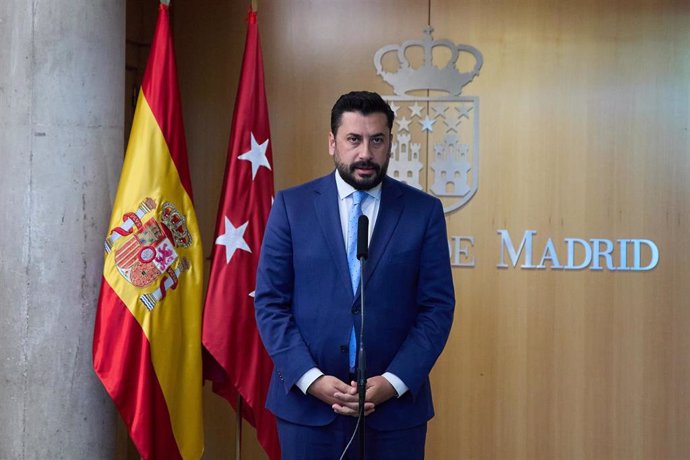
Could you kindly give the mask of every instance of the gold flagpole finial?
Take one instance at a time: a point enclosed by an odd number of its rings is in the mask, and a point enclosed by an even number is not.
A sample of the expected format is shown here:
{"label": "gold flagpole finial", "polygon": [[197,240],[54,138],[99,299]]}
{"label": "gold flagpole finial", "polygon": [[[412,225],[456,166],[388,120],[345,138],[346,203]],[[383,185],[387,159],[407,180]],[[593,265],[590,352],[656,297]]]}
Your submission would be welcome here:
{"label": "gold flagpole finial", "polygon": [[258,10],[258,0],[251,0],[251,5],[252,11],[257,12]]}
{"label": "gold flagpole finial", "polygon": [[165,5],[168,6],[169,6],[170,2],[170,0],[160,0],[160,3]]}

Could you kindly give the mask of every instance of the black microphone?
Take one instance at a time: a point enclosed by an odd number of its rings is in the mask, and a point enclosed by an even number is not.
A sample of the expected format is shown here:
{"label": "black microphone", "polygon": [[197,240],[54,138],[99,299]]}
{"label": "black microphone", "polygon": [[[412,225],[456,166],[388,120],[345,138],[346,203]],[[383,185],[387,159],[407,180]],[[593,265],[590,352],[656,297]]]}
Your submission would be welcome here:
{"label": "black microphone", "polygon": [[368,259],[368,229],[369,221],[367,215],[360,215],[358,219],[357,251],[357,259]]}

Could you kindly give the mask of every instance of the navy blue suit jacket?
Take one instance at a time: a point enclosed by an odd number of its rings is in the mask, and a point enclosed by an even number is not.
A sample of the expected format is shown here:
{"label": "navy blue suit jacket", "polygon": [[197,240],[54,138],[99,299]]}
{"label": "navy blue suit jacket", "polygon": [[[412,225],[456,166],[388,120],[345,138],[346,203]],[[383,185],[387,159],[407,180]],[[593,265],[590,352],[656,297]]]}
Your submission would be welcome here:
{"label": "navy blue suit jacket", "polygon": [[[278,193],[271,211],[262,245],[255,296],[256,319],[263,342],[275,364],[266,405],[277,417],[296,423],[315,426],[326,425],[336,416],[330,406],[310,395],[304,395],[294,383],[310,368],[317,367],[325,373],[349,383],[347,346],[353,324],[359,337],[359,293],[353,296],[339,214],[337,190],[334,175],[329,175]],[[445,345],[451,326],[455,304],[444,215],[439,199],[387,177],[383,181],[379,212],[369,248],[369,257],[365,267],[365,335],[367,376],[380,375],[387,371],[399,377],[410,389],[402,397],[384,402],[367,418],[367,425],[378,430],[392,430],[420,425],[434,416],[428,374]]]}

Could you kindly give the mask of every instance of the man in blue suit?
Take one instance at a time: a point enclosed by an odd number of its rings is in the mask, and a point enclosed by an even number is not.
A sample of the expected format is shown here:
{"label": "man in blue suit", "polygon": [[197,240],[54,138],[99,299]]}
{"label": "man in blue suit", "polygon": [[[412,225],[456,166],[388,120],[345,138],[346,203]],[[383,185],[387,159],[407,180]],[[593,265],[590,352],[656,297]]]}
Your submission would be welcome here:
{"label": "man in blue suit", "polygon": [[[259,264],[255,297],[256,319],[263,342],[275,364],[266,405],[276,415],[283,459],[338,459],[354,430],[359,409],[353,352],[360,329],[359,272],[351,268],[353,258],[347,253],[354,233],[350,223],[357,212],[369,216],[370,246],[364,275],[366,352],[366,457],[372,459],[423,459],[427,421],[434,415],[428,375],[448,339],[455,303],[443,210],[440,200],[386,176],[391,150],[394,113],[378,93],[354,92],[341,96],[332,109],[328,151],[335,161],[336,172],[277,194],[265,232]],[[356,458],[358,449],[350,447],[346,458]]]}

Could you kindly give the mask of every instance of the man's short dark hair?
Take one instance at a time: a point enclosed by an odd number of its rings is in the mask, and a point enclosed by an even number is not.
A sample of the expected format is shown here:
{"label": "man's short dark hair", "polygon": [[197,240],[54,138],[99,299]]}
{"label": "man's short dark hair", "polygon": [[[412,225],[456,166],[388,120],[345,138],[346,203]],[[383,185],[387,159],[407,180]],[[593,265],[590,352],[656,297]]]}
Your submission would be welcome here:
{"label": "man's short dark hair", "polygon": [[358,112],[365,116],[375,113],[382,113],[386,115],[389,131],[392,131],[393,123],[395,115],[389,105],[382,99],[380,95],[374,92],[364,91],[355,91],[342,95],[336,102],[331,111],[331,132],[335,135],[341,123],[342,114],[346,112]]}

